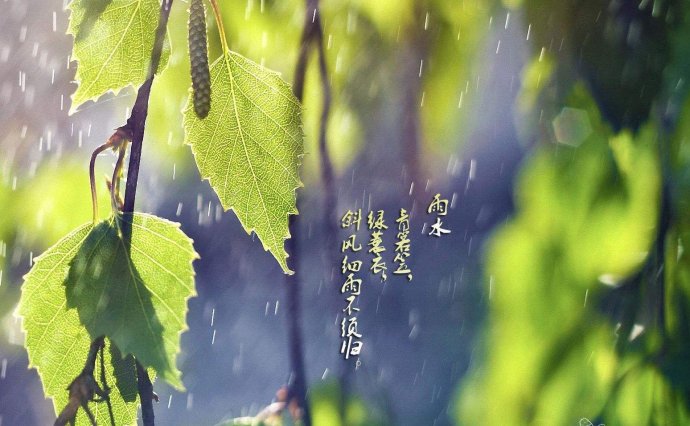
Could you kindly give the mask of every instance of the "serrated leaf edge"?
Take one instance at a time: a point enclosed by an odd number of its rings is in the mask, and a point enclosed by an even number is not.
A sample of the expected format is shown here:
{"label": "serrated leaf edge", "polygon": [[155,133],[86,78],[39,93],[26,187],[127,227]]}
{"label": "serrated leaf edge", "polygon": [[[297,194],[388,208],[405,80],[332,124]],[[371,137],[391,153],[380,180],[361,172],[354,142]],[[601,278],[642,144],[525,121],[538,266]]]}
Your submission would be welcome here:
{"label": "serrated leaf edge", "polygon": [[[33,259],[33,263],[30,270],[22,278],[22,287],[33,270],[33,266],[39,261],[54,247],[59,245],[84,229],[91,228],[75,247],[78,249],[88,237],[93,229],[99,224],[103,222],[113,222],[115,218],[111,217],[94,225],[90,222],[79,226],[52,245],[41,254]],[[191,288],[192,292],[186,299],[184,314],[185,321],[182,328],[177,334],[177,338],[180,339],[182,334],[189,329],[189,325],[186,319],[189,311],[189,300],[198,296],[195,283],[196,271],[192,266],[192,272],[193,284]],[[42,368],[35,364],[27,349],[29,361],[28,367],[36,370],[39,375],[44,395],[50,398],[54,404],[55,398],[47,393],[46,384],[43,380]],[[181,229],[181,224],[161,217],[144,213],[134,213],[138,216],[159,220],[176,228]],[[24,323],[25,315],[22,315],[20,307],[23,305],[19,302],[12,315],[20,321],[20,329],[26,335],[27,331]],[[194,240],[185,233],[181,232],[189,241],[192,248],[192,257],[189,262],[190,267],[194,261],[200,259],[200,255],[196,251],[193,244]],[[172,386],[181,391],[185,389],[180,379],[179,387],[171,383]],[[121,354],[123,358],[130,354],[123,351]],[[181,350],[181,349],[175,353],[175,362]],[[84,325],[80,324],[84,332],[88,333]],[[67,277],[68,270],[62,272]],[[63,256],[59,263],[65,260]],[[160,377],[165,377],[157,372]],[[179,371],[176,366],[174,370]],[[50,273],[54,273],[54,268]],[[152,367],[145,366],[147,369]]]}
{"label": "serrated leaf edge", "polygon": [[[111,88],[100,94],[82,100],[78,103],[75,102],[75,96],[82,84],[79,61],[73,57],[74,49],[74,40],[69,58],[71,63],[76,63],[76,72],[73,82],[78,86],[70,96],[71,105],[68,114],[70,116],[79,111],[81,106],[90,101],[97,101],[106,95],[111,94],[116,97],[124,90],[129,88],[138,89],[146,80],[146,76],[141,83],[130,82],[120,87]],[[162,74],[167,68],[169,64],[169,60],[172,53],[172,39],[169,33],[169,28],[166,27],[166,32],[163,50],[164,52],[167,44],[169,53],[166,57],[163,53],[156,73],[156,75]],[[72,35],[76,40],[76,34],[72,30],[71,16],[73,12],[70,7],[76,0],[70,0],[62,10],[69,11],[70,15],[68,27],[66,31],[66,35]],[[143,0],[135,0],[140,4]]]}
{"label": "serrated leaf edge", "polygon": [[[283,249],[283,255],[285,266],[279,261],[278,262],[284,273],[288,275],[293,275],[294,271],[290,270],[287,264],[287,259],[291,256],[284,248],[285,241],[292,237],[289,226],[289,217],[292,215],[300,215],[297,206],[297,189],[305,187],[299,175],[299,172],[305,152],[297,155],[297,165],[298,183],[295,187],[291,188],[292,196],[295,201],[295,206],[293,210],[287,212],[286,217],[288,224],[287,235],[282,235]],[[227,54],[223,54],[216,59],[210,66],[211,70],[220,60],[225,60],[226,64],[230,55],[236,55],[248,61],[253,62],[263,70],[268,73],[279,77],[281,83],[288,89],[294,100],[299,106],[298,111],[300,135],[304,139],[303,121],[301,120],[303,108],[299,100],[294,97],[290,84],[283,79],[281,73],[275,71],[265,67],[238,53],[233,51],[228,51]],[[216,191],[209,177],[204,177],[199,170],[202,181],[208,181],[225,212],[233,210],[245,232],[250,236],[253,232],[261,242],[264,251],[271,253],[277,257],[259,235],[254,227],[250,228],[243,223],[233,205],[226,205]],[[193,111],[193,104],[188,96],[187,103],[181,111],[184,116],[189,111]],[[184,126],[184,144],[190,146],[194,145],[189,140],[189,136],[187,126]],[[193,155],[198,169],[197,154],[192,150]]]}

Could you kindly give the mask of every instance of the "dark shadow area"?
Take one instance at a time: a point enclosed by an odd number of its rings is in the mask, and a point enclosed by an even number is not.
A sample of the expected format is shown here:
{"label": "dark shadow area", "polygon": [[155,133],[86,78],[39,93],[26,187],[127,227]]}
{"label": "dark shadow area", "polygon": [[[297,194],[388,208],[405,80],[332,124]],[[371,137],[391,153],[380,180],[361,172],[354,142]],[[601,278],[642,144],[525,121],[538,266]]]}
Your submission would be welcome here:
{"label": "dark shadow area", "polygon": [[[102,222],[94,228],[81,246],[70,266],[69,272],[65,282],[67,303],[68,307],[77,309],[80,320],[93,338],[104,335],[113,341],[123,353],[129,354],[135,351],[143,364],[162,372],[171,369],[165,354],[163,335],[164,329],[153,306],[151,293],[144,284],[144,280],[131,260],[128,252],[115,224],[111,222]],[[126,383],[135,379],[132,362],[115,370],[117,380]],[[123,355],[117,354],[121,360]]]}
{"label": "dark shadow area", "polygon": [[117,389],[125,402],[132,402],[136,400],[137,394],[136,369],[134,357],[130,354],[123,356],[117,346],[108,341],[108,343],[111,359],[111,364],[116,382],[115,384]]}

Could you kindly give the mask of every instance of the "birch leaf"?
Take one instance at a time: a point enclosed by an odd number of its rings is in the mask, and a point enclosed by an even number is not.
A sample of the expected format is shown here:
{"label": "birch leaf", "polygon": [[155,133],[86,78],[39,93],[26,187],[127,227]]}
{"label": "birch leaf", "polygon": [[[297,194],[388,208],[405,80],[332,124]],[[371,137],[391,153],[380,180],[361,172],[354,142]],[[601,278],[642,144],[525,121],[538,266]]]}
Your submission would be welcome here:
{"label": "birch leaf", "polygon": [[[46,395],[54,400],[56,413],[65,405],[68,393],[65,389],[83,368],[90,342],[103,334],[113,343],[106,358],[109,385],[119,387],[118,392],[111,392],[111,399],[116,416],[116,424],[136,424],[136,375],[132,355],[178,389],[182,388],[179,371],[175,368],[175,358],[180,349],[180,335],[186,328],[187,300],[195,295],[192,262],[197,256],[188,237],[179,229],[179,225],[154,216],[136,214],[120,219],[120,225],[113,219],[95,225],[89,224],[81,226],[41,255],[25,278],[18,313],[22,318],[30,364],[38,370]],[[95,404],[100,417],[110,423],[105,404]],[[120,227],[131,227],[131,240],[129,244],[123,239]]]}
{"label": "birch leaf", "polygon": [[[71,115],[84,102],[97,99],[102,95],[110,91],[116,94],[122,89],[130,85],[136,87],[142,84],[148,76],[150,60],[160,13],[160,2],[156,0],[74,0],[68,7],[71,11],[69,26],[67,32],[75,37],[71,59],[77,61],[76,82],[78,86],[72,97]],[[166,67],[170,52],[169,44],[166,37],[158,73]]]}
{"label": "birch leaf", "polygon": [[200,119],[194,112],[192,95],[183,113],[186,143],[190,145],[202,177],[209,180],[225,210],[234,209],[246,232],[256,232],[265,249],[273,254],[285,273],[292,273],[287,266],[287,254],[284,248],[284,239],[289,238],[288,215],[297,214],[295,190],[302,185],[297,171],[303,154],[303,136],[301,124],[301,108],[288,85],[276,74],[234,52],[228,52],[211,65],[211,110],[206,118]]}

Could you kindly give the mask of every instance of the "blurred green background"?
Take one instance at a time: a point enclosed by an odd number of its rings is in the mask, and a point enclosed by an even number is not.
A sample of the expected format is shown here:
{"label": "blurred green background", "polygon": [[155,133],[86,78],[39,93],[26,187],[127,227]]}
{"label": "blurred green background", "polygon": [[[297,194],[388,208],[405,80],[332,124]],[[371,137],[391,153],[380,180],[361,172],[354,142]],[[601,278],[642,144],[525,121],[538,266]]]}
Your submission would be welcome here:
{"label": "blurred green background", "polygon": [[[300,194],[300,281],[303,286],[306,363],[316,425],[356,425],[685,424],[690,423],[690,263],[685,247],[690,245],[690,111],[690,5],[680,0],[395,0],[321,0],[322,18],[333,103],[327,142],[337,173],[337,214],[353,208],[384,209],[390,225],[401,207],[411,211],[413,282],[369,279],[360,303],[365,346],[359,370],[340,359],[338,325],[341,302],[338,292],[337,236],[325,235],[317,140],[321,99],[316,63],[309,64],[304,104],[306,145]],[[203,259],[196,262],[198,298],[192,300],[179,363],[187,393],[179,393],[158,382],[157,420],[162,424],[212,424],[257,414],[289,379],[283,286],[280,269],[255,239],[246,236],[232,213],[224,213],[207,183],[200,182],[189,148],[183,145],[181,112],[190,87],[186,37],[187,2],[175,1],[169,26],[172,52],[168,68],[154,83],[136,208],[180,222]],[[90,217],[87,169],[89,154],[124,122],[134,98],[133,89],[106,96],[68,117],[75,65],[68,60],[72,39],[64,34],[68,17],[61,0],[5,0],[0,19],[0,258],[0,424],[47,424],[55,418],[35,372],[28,369],[19,326],[13,315],[21,284],[33,258]],[[220,0],[230,48],[292,79],[305,5],[294,0]],[[425,209],[436,192],[453,201],[445,224],[453,233],[438,239],[426,235],[434,219]],[[209,16],[211,61],[221,54],[216,27]],[[111,170],[114,156],[100,157],[97,177]],[[108,206],[103,177],[99,178],[100,206]],[[391,253],[396,235],[388,232],[384,241]]]}

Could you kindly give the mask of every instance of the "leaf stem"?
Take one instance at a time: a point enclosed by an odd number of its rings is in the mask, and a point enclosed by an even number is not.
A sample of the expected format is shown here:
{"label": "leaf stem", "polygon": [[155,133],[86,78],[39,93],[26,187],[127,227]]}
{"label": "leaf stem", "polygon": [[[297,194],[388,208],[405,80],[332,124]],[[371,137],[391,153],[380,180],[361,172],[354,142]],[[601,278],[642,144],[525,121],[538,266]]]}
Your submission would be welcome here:
{"label": "leaf stem", "polygon": [[224,54],[227,54],[229,52],[229,48],[227,44],[227,40],[225,31],[219,6],[216,0],[209,0],[212,7],[213,12],[216,22],[223,51]]}
{"label": "leaf stem", "polygon": [[[96,224],[98,217],[98,208],[95,177],[95,161],[100,153],[110,148],[119,150],[121,157],[126,149],[127,140],[130,138],[130,135],[120,128],[115,131],[104,144],[101,145],[94,150],[91,157],[89,167],[90,183],[92,200],[93,224]],[[120,172],[121,170],[121,160],[119,157],[118,162]],[[114,172],[113,179],[114,181],[115,174]],[[116,166],[116,171],[119,169]]]}
{"label": "leaf stem", "polygon": [[92,219],[94,226],[97,222],[98,218],[98,204],[96,188],[95,175],[95,162],[98,155],[110,147],[109,141],[102,145],[101,145],[94,150],[92,154],[89,167],[90,185],[92,201]]}

